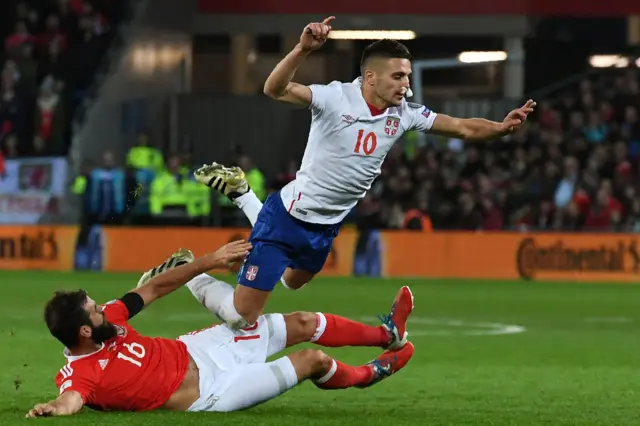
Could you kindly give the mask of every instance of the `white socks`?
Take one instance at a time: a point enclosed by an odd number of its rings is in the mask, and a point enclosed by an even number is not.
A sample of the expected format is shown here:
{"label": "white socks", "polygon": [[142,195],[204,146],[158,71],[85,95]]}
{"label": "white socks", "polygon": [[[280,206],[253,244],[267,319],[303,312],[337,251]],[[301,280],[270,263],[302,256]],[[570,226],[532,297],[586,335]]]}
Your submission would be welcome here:
{"label": "white socks", "polygon": [[236,310],[234,304],[234,287],[207,274],[202,274],[189,281],[186,286],[200,303],[226,323],[233,328],[244,328],[250,325],[247,322]]}
{"label": "white socks", "polygon": [[259,213],[262,208],[263,204],[257,197],[253,191],[249,190],[246,194],[238,197],[233,201],[244,213],[250,222],[252,227],[255,225]]}

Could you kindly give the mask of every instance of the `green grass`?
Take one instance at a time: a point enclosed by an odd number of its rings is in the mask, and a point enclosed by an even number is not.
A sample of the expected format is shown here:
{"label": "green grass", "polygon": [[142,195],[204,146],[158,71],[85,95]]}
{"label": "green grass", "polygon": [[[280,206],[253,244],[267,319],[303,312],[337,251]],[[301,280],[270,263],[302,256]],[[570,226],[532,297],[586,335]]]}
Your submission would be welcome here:
{"label": "green grass", "polygon": [[[269,303],[269,311],[284,312],[303,310],[331,312],[355,318],[386,312],[399,285],[410,284],[416,299],[415,322],[410,324],[417,353],[407,367],[397,375],[369,389],[323,392],[306,383],[270,402],[244,412],[226,414],[206,413],[97,413],[87,410],[71,418],[26,420],[22,418],[33,403],[47,400],[57,395],[53,379],[64,363],[60,345],[50,336],[42,320],[42,306],[55,288],[86,288],[94,299],[106,301],[120,296],[138,280],[134,275],[20,272],[0,272],[0,363],[0,425],[18,425],[30,421],[70,425],[212,425],[345,425],[349,423],[373,425],[596,425],[617,426],[638,424],[638,399],[640,395],[640,308],[640,286],[593,284],[409,280],[319,279],[298,293],[278,288]],[[173,336],[208,325],[211,317],[184,288],[147,309],[131,322],[142,334]],[[341,348],[326,351],[347,363],[362,364],[380,352],[372,348]],[[502,335],[468,335],[488,329],[476,325],[483,322],[519,325],[527,329],[522,333]]]}

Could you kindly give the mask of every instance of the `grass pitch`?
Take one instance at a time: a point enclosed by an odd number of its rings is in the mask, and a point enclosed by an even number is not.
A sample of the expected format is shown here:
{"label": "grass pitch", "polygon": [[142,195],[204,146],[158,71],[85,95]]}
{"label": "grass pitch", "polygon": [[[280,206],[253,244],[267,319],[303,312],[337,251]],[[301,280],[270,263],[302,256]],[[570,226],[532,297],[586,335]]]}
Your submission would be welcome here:
{"label": "grass pitch", "polygon": [[[282,426],[363,424],[368,426],[381,425],[597,425],[616,426],[640,424],[640,338],[640,285],[409,280],[319,279],[297,293],[278,286],[267,307],[271,313],[304,310],[329,312],[367,321],[388,310],[398,288],[407,283],[414,291],[416,307],[409,327],[410,337],[416,347],[416,355],[403,371],[370,389],[322,392],[308,382],[265,404],[240,413],[99,413],[86,409],[74,417],[24,420],[24,414],[33,404],[56,397],[54,376],[64,363],[61,346],[50,336],[42,319],[42,306],[56,288],[84,288],[100,303],[118,297],[135,285],[138,276],[98,273],[0,272],[0,363],[0,425],[19,425],[37,421],[52,425],[172,426],[205,424]],[[171,337],[209,325],[213,317],[195,301],[185,288],[151,306],[132,321],[132,325],[145,334]],[[326,351],[344,362],[362,365],[380,352],[374,348],[339,348]]]}

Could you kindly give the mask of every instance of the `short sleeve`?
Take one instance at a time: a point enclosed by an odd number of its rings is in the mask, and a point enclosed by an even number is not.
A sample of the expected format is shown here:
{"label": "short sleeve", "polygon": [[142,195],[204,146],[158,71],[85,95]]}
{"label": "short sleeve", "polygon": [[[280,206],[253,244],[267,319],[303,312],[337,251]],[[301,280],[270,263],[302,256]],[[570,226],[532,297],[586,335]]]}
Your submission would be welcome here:
{"label": "short sleeve", "polygon": [[321,113],[327,110],[330,106],[339,102],[342,97],[342,83],[335,81],[327,85],[314,84],[308,86],[312,93],[312,99],[310,107],[315,113]]}
{"label": "short sleeve", "polygon": [[411,102],[407,102],[406,107],[406,111],[408,115],[409,123],[408,130],[416,130],[425,133],[430,131],[437,116],[437,114],[423,105]]}
{"label": "short sleeve", "polygon": [[56,376],[56,386],[58,387],[60,395],[68,391],[75,391],[79,393],[82,398],[84,404],[89,403],[93,397],[95,387],[93,381],[78,372],[74,371],[72,364],[66,364]]}
{"label": "short sleeve", "polygon": [[112,323],[120,324],[128,322],[130,316],[129,311],[126,305],[121,300],[117,299],[108,302],[102,305],[103,311],[107,320]]}

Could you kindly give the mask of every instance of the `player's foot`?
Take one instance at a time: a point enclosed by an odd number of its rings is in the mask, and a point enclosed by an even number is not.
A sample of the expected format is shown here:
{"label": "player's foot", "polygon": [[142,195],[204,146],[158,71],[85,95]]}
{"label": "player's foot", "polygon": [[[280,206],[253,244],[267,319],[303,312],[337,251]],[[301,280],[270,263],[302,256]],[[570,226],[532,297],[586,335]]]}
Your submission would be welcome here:
{"label": "player's foot", "polygon": [[141,287],[154,277],[166,271],[184,264],[190,263],[194,261],[195,257],[191,251],[187,249],[181,248],[162,264],[144,273],[137,284],[137,288]]}
{"label": "player's foot", "polygon": [[389,333],[391,338],[387,348],[392,350],[402,348],[407,342],[407,320],[414,307],[414,298],[410,289],[408,286],[403,286],[398,292],[391,308],[391,312],[385,316],[379,317],[383,324]]}
{"label": "player's foot", "polygon": [[357,387],[364,388],[369,387],[385,379],[405,367],[413,355],[415,348],[411,342],[406,342],[403,347],[398,350],[388,350],[384,352],[379,357],[367,364],[367,366],[371,368],[372,372],[371,380],[365,384],[362,384]]}
{"label": "player's foot", "polygon": [[250,190],[243,170],[238,167],[227,167],[214,162],[210,165],[204,165],[197,170],[194,174],[197,181],[214,189],[223,194],[232,200],[240,196],[245,194]]}

